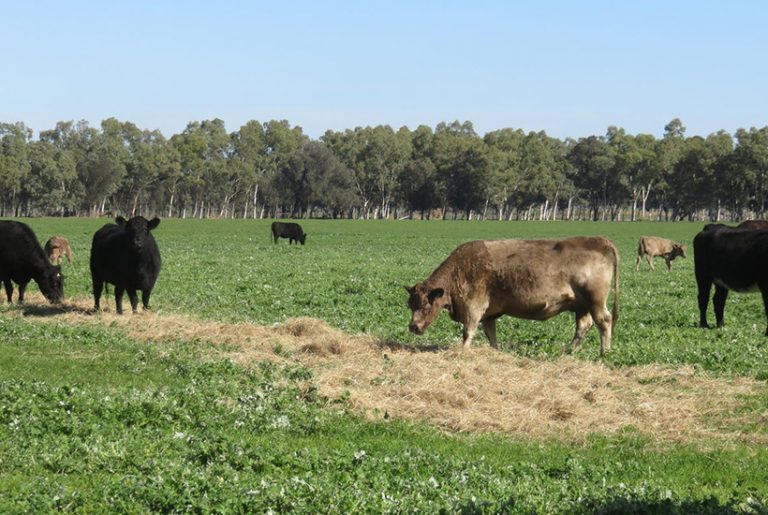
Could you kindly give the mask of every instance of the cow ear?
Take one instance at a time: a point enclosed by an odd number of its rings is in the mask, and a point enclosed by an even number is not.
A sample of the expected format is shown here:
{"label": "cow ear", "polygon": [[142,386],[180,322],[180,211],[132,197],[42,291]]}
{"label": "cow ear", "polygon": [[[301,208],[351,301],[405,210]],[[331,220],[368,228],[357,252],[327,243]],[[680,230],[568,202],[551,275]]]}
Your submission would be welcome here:
{"label": "cow ear", "polygon": [[115,222],[120,226],[124,226],[126,223],[125,217],[119,216],[115,218]]}
{"label": "cow ear", "polygon": [[150,231],[154,229],[159,225],[160,221],[160,219],[156,217],[154,218],[148,222],[148,230],[150,230]]}
{"label": "cow ear", "polygon": [[404,286],[405,290],[407,291],[409,295],[412,295],[415,291],[415,287]]}
{"label": "cow ear", "polygon": [[444,295],[444,289],[442,288],[438,288],[431,290],[428,296],[430,303],[434,302],[435,299],[440,298]]}

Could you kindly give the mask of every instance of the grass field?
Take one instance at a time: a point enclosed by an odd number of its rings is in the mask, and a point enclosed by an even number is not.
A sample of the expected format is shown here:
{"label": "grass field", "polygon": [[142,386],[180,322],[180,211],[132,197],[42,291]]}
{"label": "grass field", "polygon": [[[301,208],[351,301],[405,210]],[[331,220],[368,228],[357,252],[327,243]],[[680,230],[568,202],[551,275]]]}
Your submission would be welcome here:
{"label": "grass field", "polygon": [[[152,301],[152,313],[115,317],[111,298],[101,314],[92,315],[88,258],[91,236],[104,220],[25,219],[42,241],[55,234],[67,236],[74,251],[74,265],[64,264],[66,304],[63,309],[48,308],[32,284],[28,307],[0,307],[0,512],[88,511],[415,512],[701,512],[765,513],[768,508],[768,343],[763,335],[766,321],[759,295],[731,295],[726,306],[726,328],[699,330],[692,256],[675,261],[671,274],[659,258],[655,271],[634,271],[638,236],[658,234],[690,245],[701,223],[571,223],[304,221],[307,245],[272,244],[268,221],[163,220],[155,232],[164,263]],[[563,237],[576,234],[609,236],[622,253],[620,311],[611,353],[601,362],[597,329],[591,330],[580,354],[561,356],[574,331],[573,316],[566,313],[544,323],[506,318],[499,320],[500,353],[489,349],[483,335],[475,337],[476,349],[462,353],[451,347],[460,340],[460,327],[443,314],[423,337],[409,335],[405,286],[425,279],[458,243],[474,239]]]}

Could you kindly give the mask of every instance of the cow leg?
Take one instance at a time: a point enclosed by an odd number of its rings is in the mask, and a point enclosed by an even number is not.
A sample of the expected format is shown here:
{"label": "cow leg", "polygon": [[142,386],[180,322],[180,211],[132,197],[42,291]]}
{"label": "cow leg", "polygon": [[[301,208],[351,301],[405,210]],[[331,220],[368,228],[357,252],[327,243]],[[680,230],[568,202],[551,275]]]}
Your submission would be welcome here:
{"label": "cow leg", "polygon": [[[765,310],[766,316],[768,319],[768,286],[763,284],[760,288]],[[768,336],[768,326],[767,326],[765,335]]]}
{"label": "cow leg", "polygon": [[122,303],[122,299],[124,291],[124,288],[119,286],[115,285],[114,294],[115,298],[116,314],[123,314]]}
{"label": "cow leg", "polygon": [[698,295],[698,304],[700,315],[699,327],[704,328],[708,328],[707,317],[707,311],[712,283],[712,281],[702,277],[697,277]]}
{"label": "cow leg", "polygon": [[649,264],[651,270],[655,270],[653,263],[653,257],[649,254],[647,254],[647,260]]}
{"label": "cow leg", "polygon": [[144,310],[149,310],[149,303],[151,292],[151,290],[143,290],[142,293],[142,302]]}
{"label": "cow leg", "polygon": [[18,303],[21,304],[24,302],[24,296],[26,288],[28,283],[24,282],[18,284],[19,297],[18,298]]}
{"label": "cow leg", "polygon": [[138,297],[137,292],[135,289],[128,289],[127,291],[132,310],[133,314],[137,312],[138,301]]}
{"label": "cow leg", "polygon": [[603,356],[611,349],[612,325],[612,317],[607,308],[603,305],[593,308],[592,317],[600,332],[601,344],[600,355]]}
{"label": "cow leg", "polygon": [[478,321],[472,321],[468,322],[464,325],[462,336],[463,336],[463,348],[469,348],[472,340],[477,329]]}
{"label": "cow leg", "polygon": [[640,267],[641,259],[642,261],[642,257],[639,253],[636,259],[636,271],[639,271]]}
{"label": "cow leg", "polygon": [[13,285],[10,279],[4,279],[3,282],[7,298],[7,302],[10,303],[12,302]]}
{"label": "cow leg", "polygon": [[671,259],[667,256],[665,256],[665,261],[668,268],[668,272],[671,272]]}
{"label": "cow leg", "polygon": [[716,284],[715,287],[715,292],[713,298],[713,303],[716,319],[717,327],[723,327],[724,323],[724,309],[729,290],[726,288]]}
{"label": "cow leg", "polygon": [[488,338],[491,346],[494,348],[498,348],[496,334],[496,319],[494,318],[492,319],[487,319],[482,321],[482,325],[484,332]]}
{"label": "cow leg", "polygon": [[572,347],[574,351],[578,350],[588,331],[594,323],[591,314],[588,312],[576,312],[576,331],[572,343]]}
{"label": "cow leg", "polygon": [[104,285],[103,281],[92,278],[93,286],[93,290],[95,305],[95,310],[99,311],[100,307],[100,299],[103,289],[103,285]]}

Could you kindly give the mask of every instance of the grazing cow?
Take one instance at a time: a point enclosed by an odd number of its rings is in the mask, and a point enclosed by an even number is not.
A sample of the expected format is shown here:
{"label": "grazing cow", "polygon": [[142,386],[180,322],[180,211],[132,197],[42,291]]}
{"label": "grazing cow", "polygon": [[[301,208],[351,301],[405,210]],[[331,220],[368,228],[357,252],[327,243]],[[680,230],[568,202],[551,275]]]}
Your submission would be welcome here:
{"label": "grazing cow", "polygon": [[638,246],[638,253],[636,261],[636,271],[639,271],[641,261],[645,256],[652,271],[654,270],[653,257],[662,256],[667,264],[668,271],[671,271],[671,261],[678,257],[686,258],[687,245],[682,245],[668,239],[652,236],[642,236],[639,241]]}
{"label": "grazing cow", "polygon": [[765,310],[768,317],[768,266],[768,231],[758,231],[740,228],[735,228],[720,224],[708,224],[693,239],[695,274],[698,290],[698,304],[700,315],[699,327],[709,327],[707,321],[707,310],[711,288],[714,282],[715,289],[713,303],[717,327],[724,326],[724,307],[730,290],[743,293],[761,291]]}
{"label": "grazing cow", "polygon": [[71,249],[66,238],[59,236],[54,236],[48,239],[44,247],[45,252],[49,260],[54,264],[59,265],[62,256],[66,256],[68,263],[71,264],[72,260]]}
{"label": "grazing cow", "polygon": [[740,223],[737,227],[738,228],[748,229],[753,230],[768,230],[768,221],[764,220],[747,220]]}
{"label": "grazing cow", "polygon": [[136,216],[127,221],[121,216],[116,218],[116,224],[106,224],[94,234],[90,258],[90,265],[96,311],[100,308],[100,298],[104,283],[114,284],[116,312],[122,314],[122,295],[127,291],[133,312],[136,312],[138,303],[137,290],[141,290],[143,309],[149,309],[150,296],[161,267],[160,253],[156,242],[150,231],[156,228],[161,221],[157,218],[147,221],[143,216]]}
{"label": "grazing cow", "polygon": [[[480,323],[492,346],[497,347],[495,320],[503,315],[543,321],[567,310],[576,314],[576,332],[571,344],[577,350],[594,321],[598,326],[601,337],[601,356],[610,349],[612,330],[618,316],[619,270],[619,256],[614,244],[602,237],[574,237],[560,240],[518,240],[474,241],[459,245],[426,280],[406,289],[409,294],[408,304],[413,313],[409,328],[411,332],[422,335],[444,307],[448,310],[450,317],[463,325],[463,346],[468,347]],[[609,312],[606,306],[612,275],[615,279],[613,313]]]}
{"label": "grazing cow", "polygon": [[306,235],[299,224],[290,222],[273,222],[271,225],[271,229],[275,245],[280,237],[289,239],[289,244],[291,244],[295,241],[305,245]]}
{"label": "grazing cow", "polygon": [[0,280],[4,284],[8,303],[12,302],[13,282],[17,283],[19,292],[18,302],[23,303],[25,290],[30,280],[34,280],[47,300],[52,303],[59,303],[63,297],[63,279],[61,274],[60,267],[52,265],[48,260],[38,240],[31,228],[24,223],[13,221],[0,221]]}

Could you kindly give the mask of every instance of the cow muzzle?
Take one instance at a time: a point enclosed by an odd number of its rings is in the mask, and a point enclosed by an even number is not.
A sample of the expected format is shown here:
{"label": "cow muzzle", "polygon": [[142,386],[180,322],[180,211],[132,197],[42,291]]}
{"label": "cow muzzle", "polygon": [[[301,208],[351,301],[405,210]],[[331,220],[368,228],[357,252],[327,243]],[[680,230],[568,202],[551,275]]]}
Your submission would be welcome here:
{"label": "cow muzzle", "polygon": [[425,331],[423,327],[413,322],[412,321],[409,325],[409,331],[417,335],[423,335]]}

